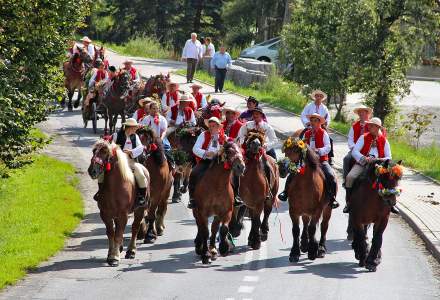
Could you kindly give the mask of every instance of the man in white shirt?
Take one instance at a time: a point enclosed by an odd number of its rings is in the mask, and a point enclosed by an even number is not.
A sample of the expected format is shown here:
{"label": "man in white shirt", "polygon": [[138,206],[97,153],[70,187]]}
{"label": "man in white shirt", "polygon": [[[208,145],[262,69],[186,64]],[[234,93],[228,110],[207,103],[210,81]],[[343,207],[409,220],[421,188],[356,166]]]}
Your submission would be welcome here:
{"label": "man in white shirt", "polygon": [[[346,200],[348,200],[350,196],[354,182],[362,173],[368,164],[369,163],[378,159],[383,160],[392,159],[390,145],[388,141],[381,131],[382,123],[380,119],[375,117],[365,123],[368,125],[368,132],[361,136],[360,136],[352,150],[352,156],[356,162],[348,174],[346,178],[345,186],[346,190]],[[349,202],[344,209],[345,214],[349,212]]]}
{"label": "man in white shirt", "polygon": [[202,57],[203,51],[201,43],[197,39],[197,34],[195,33],[191,33],[191,39],[187,40],[183,49],[182,54],[182,60],[186,60],[187,64],[187,83],[192,83],[194,75],[198,62]]}
{"label": "man in white shirt", "polygon": [[171,107],[171,108],[167,113],[167,120],[170,126],[178,127],[185,123],[191,126],[196,126],[197,122],[194,112],[191,106],[195,106],[194,101],[186,95],[182,95],[178,103]]}
{"label": "man in white shirt", "polygon": [[165,114],[169,111],[170,108],[176,104],[177,104],[180,99],[180,95],[179,90],[178,92],[179,87],[178,83],[173,82],[169,82],[168,84],[167,82],[167,89],[166,93],[163,94],[161,101],[161,105],[162,113]]}
{"label": "man in white shirt", "polygon": [[327,97],[326,93],[320,90],[315,90],[310,95],[313,101],[306,105],[303,110],[301,114],[301,120],[305,128],[310,126],[309,119],[306,117],[315,113],[321,115],[325,119],[325,123],[323,125],[324,129],[329,127],[330,121],[330,115],[327,107],[322,103],[326,101]]}
{"label": "man in white shirt", "polygon": [[84,36],[81,40],[85,49],[87,50],[87,52],[93,62],[94,58],[95,60],[95,49],[94,45],[93,45],[91,40],[86,36]]}

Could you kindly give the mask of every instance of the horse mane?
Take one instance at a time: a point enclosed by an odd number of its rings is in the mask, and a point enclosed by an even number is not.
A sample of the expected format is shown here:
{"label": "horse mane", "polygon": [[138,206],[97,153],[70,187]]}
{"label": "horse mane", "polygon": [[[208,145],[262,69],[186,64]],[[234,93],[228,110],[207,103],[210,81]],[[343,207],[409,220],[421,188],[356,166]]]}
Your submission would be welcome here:
{"label": "horse mane", "polygon": [[152,138],[152,143],[156,144],[157,148],[157,150],[152,152],[150,155],[151,155],[155,163],[160,166],[165,162],[164,155],[164,148],[162,140],[157,136],[153,129],[150,128],[146,126],[141,128],[137,131],[138,134],[143,135],[148,135]]}
{"label": "horse mane", "polygon": [[246,143],[251,140],[258,139],[262,145],[264,144],[265,136],[265,132],[257,129],[251,129],[249,130],[248,130],[244,143],[244,144],[248,144]]}
{"label": "horse mane", "polygon": [[129,182],[134,185],[135,181],[134,175],[129,165],[127,155],[123,152],[119,146],[114,143],[109,144],[111,151],[110,153],[116,152],[116,154],[118,165],[121,175],[124,180]]}
{"label": "horse mane", "polygon": [[304,158],[307,165],[309,167],[315,170],[317,169],[320,163],[320,161],[319,156],[308,146],[310,145],[306,145],[307,147],[305,158]]}

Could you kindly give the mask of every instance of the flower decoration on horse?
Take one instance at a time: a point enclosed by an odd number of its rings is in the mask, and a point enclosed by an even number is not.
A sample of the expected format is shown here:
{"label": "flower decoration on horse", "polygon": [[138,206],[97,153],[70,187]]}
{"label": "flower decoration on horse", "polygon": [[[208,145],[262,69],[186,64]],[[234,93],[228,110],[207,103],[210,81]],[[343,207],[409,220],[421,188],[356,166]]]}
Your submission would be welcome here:
{"label": "flower decoration on horse", "polygon": [[287,157],[277,162],[281,169],[282,168],[286,169],[291,174],[296,175],[298,174],[303,175],[305,172],[305,166],[304,159],[306,155],[307,151],[307,146],[305,142],[301,139],[296,137],[289,137],[283,144],[282,148],[282,152],[285,153],[289,151],[293,151],[300,154],[300,159],[297,163],[292,161]]}
{"label": "flower decoration on horse", "polygon": [[283,144],[282,148],[282,152],[286,154],[286,150],[291,149],[294,151],[298,151],[299,149],[302,153],[303,158],[304,157],[307,151],[307,146],[305,142],[301,139],[296,137],[289,137]]}
{"label": "flower decoration on horse", "polygon": [[390,165],[388,164],[385,166],[381,164],[375,164],[375,174],[377,178],[375,182],[373,183],[372,188],[377,189],[379,196],[384,197],[396,196],[400,196],[402,189],[396,187],[390,188],[386,188],[381,182],[381,178],[387,178],[391,180],[397,180],[397,181],[401,179],[403,175],[403,170],[402,166],[398,163],[399,164]]}

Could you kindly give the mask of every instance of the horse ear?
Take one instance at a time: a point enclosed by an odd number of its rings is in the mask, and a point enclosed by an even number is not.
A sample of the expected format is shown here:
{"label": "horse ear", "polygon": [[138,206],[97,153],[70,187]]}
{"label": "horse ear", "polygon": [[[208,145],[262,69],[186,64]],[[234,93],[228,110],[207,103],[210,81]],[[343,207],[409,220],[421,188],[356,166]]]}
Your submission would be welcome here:
{"label": "horse ear", "polygon": [[389,164],[389,160],[388,159],[384,161],[383,166],[383,167],[388,168]]}
{"label": "horse ear", "polygon": [[398,165],[402,165],[402,160],[400,160],[398,161],[397,162]]}

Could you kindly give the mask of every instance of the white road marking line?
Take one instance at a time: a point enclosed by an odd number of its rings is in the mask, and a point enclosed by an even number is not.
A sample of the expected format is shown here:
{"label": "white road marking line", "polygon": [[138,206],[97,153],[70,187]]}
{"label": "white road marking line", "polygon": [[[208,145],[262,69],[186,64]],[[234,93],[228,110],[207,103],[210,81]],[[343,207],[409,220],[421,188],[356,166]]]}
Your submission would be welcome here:
{"label": "white road marking line", "polygon": [[252,298],[244,298],[241,300],[252,300]]}
{"label": "white road marking line", "polygon": [[257,276],[244,276],[244,277],[243,281],[246,282],[257,282],[259,281],[259,277]]}
{"label": "white road marking line", "polygon": [[255,288],[256,287],[250,286],[240,286],[238,290],[238,293],[252,293]]}

